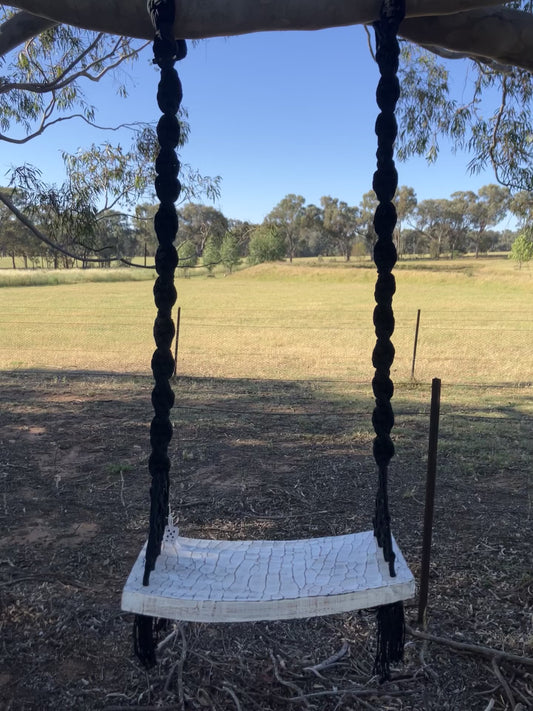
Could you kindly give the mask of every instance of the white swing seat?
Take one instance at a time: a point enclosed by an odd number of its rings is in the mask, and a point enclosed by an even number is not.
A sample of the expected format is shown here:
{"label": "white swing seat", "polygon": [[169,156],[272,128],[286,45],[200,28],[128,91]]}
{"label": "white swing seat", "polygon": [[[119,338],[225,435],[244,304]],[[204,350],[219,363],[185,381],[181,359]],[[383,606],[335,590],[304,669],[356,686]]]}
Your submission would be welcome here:
{"label": "white swing seat", "polygon": [[287,541],[233,541],[194,539],[177,536],[177,529],[167,528],[160,554],[147,586],[142,585],[146,545],[141,551],[126,582],[122,596],[122,610],[149,616],[197,622],[237,622],[302,618],[321,616],[379,606],[413,597],[415,589],[414,578],[394,540],[396,577],[391,577],[372,531],[339,536]]}

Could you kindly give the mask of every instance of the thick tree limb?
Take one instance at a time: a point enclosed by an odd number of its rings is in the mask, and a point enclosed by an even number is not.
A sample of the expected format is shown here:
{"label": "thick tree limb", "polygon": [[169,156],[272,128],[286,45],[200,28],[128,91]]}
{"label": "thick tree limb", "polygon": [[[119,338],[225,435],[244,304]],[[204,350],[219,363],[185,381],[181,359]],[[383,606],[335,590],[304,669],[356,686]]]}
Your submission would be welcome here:
{"label": "thick tree limb", "polygon": [[400,29],[400,35],[420,45],[436,45],[452,51],[466,54],[472,58],[492,59],[500,64],[517,66],[533,72],[533,15],[501,7],[490,10],[474,10],[449,16],[415,18],[404,21]]}
{"label": "thick tree limb", "polygon": [[57,21],[52,20],[25,12],[19,12],[2,24],[0,26],[0,56],[4,55],[35,36],[56,25]]}
{"label": "thick tree limb", "polygon": [[[533,14],[502,8],[498,0],[407,0],[406,18],[400,31],[405,38],[422,45],[430,45],[480,58],[494,60],[500,64],[510,64],[533,71]],[[286,0],[264,0],[253,2],[249,0],[218,0],[209,4],[198,0],[178,2],[175,28],[176,36],[192,39],[276,30],[314,30],[331,27],[370,23],[378,18],[381,0],[302,0],[290,2]],[[108,33],[151,39],[152,30],[143,0],[69,0],[15,0],[12,4],[21,9],[53,21]]]}
{"label": "thick tree limb", "polygon": [[[296,3],[285,0],[217,0],[209,3],[198,0],[184,0],[176,5],[176,36],[192,39],[274,30],[313,30],[328,27],[368,23],[378,19],[382,0],[300,0]],[[145,0],[15,0],[11,5],[25,11],[63,23],[114,34],[149,39],[153,37],[153,29],[147,13]],[[501,0],[407,0],[406,17],[419,17],[461,12],[475,8],[499,5]]]}

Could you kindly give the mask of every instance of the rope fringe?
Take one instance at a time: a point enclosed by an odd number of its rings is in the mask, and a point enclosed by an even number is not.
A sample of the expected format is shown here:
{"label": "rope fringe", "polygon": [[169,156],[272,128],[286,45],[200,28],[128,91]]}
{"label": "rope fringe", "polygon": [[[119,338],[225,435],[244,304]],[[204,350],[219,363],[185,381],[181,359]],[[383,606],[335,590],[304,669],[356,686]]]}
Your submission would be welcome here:
{"label": "rope fringe", "polygon": [[403,602],[399,601],[394,603],[377,608],[377,651],[375,659],[373,673],[379,676],[381,683],[390,679],[390,664],[398,663],[403,660],[405,637],[405,628],[404,609]]}
{"label": "rope fringe", "polygon": [[156,653],[160,632],[164,631],[168,625],[168,621],[161,618],[155,618],[143,615],[135,615],[133,630],[133,637],[134,653],[145,668],[150,669],[156,665],[157,661]]}

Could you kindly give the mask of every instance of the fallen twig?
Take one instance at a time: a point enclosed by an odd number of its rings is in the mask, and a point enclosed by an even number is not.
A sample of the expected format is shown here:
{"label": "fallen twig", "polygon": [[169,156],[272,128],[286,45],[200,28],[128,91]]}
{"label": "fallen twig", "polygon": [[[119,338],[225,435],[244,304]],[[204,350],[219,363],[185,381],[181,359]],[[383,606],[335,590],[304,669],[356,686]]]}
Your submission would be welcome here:
{"label": "fallen twig", "polygon": [[74,587],[88,591],[94,591],[96,588],[85,585],[79,581],[73,579],[57,577],[52,573],[37,573],[18,577],[14,577],[6,581],[0,582],[1,587],[14,585],[25,582],[34,581],[58,583],[66,587]]}
{"label": "fallen twig", "polygon": [[317,676],[321,676],[319,672],[327,668],[332,666],[346,655],[349,650],[349,646],[348,642],[344,641],[341,648],[336,653],[319,663],[312,666],[304,667],[304,671],[314,672]]}
{"label": "fallen twig", "polygon": [[357,697],[370,697],[374,696],[379,697],[399,697],[415,693],[415,690],[410,690],[396,691],[398,690],[389,691],[373,688],[362,689],[358,687],[349,687],[344,689],[335,689],[313,692],[288,699],[290,702],[303,701],[309,699],[327,696],[346,695]]}
{"label": "fallen twig", "polygon": [[182,647],[180,657],[172,666],[165,683],[164,689],[165,693],[169,690],[172,677],[174,673],[177,669],[177,686],[179,705],[182,710],[184,707],[183,674],[183,669],[187,653],[187,644],[182,624],[180,622],[177,627],[181,637]]}
{"label": "fallen twig", "polygon": [[157,645],[156,652],[159,655],[163,649],[167,647],[170,642],[175,638],[178,633],[178,627],[177,625],[169,635],[168,635]]}
{"label": "fallen twig", "polygon": [[364,698],[359,698],[357,702],[365,708],[370,710],[371,711],[376,711],[377,707],[376,707],[363,699]]}
{"label": "fallen twig", "polygon": [[239,700],[234,691],[228,684],[224,683],[222,687],[222,690],[226,692],[231,696],[233,701],[234,701],[237,711],[242,711],[242,708],[240,704]]}
{"label": "fallen twig", "polygon": [[428,640],[424,640],[423,644],[421,645],[419,657],[421,666],[423,672],[428,673],[434,680],[438,679],[438,675],[427,663],[425,659],[425,653],[427,649]]}
{"label": "fallen twig", "polygon": [[130,711],[134,710],[153,711],[176,711],[176,704],[168,705],[155,705],[118,705],[108,706],[104,707],[104,711]]}
{"label": "fallen twig", "polygon": [[494,673],[501,685],[510,704],[510,708],[515,710],[515,700],[512,692],[510,687],[508,683],[504,677],[498,665],[498,660],[495,656],[492,660],[492,669]]}
{"label": "fallen twig", "polygon": [[533,667],[533,658],[529,657],[525,657],[509,653],[496,649],[475,644],[459,642],[449,638],[440,637],[416,630],[406,625],[406,631],[414,637],[444,645],[463,652],[467,653],[480,655],[488,658],[491,660],[495,658],[521,665]]}
{"label": "fallen twig", "polygon": [[269,650],[270,656],[272,661],[274,674],[277,681],[281,684],[287,687],[296,692],[304,703],[306,707],[309,707],[306,697],[303,693],[302,689],[294,683],[283,679],[279,673],[278,664],[274,654],[271,649]]}

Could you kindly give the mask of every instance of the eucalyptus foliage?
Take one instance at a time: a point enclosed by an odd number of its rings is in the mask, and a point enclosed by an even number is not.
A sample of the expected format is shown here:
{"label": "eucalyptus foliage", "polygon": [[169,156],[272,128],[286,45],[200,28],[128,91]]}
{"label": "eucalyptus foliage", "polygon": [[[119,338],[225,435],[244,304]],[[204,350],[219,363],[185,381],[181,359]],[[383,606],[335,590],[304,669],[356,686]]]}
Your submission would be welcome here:
{"label": "eucalyptus foliage", "polygon": [[[154,164],[159,146],[154,126],[134,122],[111,127],[130,129],[130,145],[106,140],[83,147],[74,153],[62,152],[67,179],[60,185],[48,184],[38,167],[28,165],[18,166],[11,172],[10,181],[15,202],[8,200],[7,207],[20,209],[19,220],[40,240],[50,247],[56,246],[65,256],[83,261],[124,257],[124,240],[118,240],[117,220],[124,222],[124,217],[117,218],[117,212],[133,211],[138,201],[154,200]],[[0,140],[18,144],[25,143],[44,133],[48,128],[63,121],[79,120],[94,127],[110,130],[97,124],[96,108],[87,100],[86,87],[109,76],[113,78],[115,91],[121,97],[127,97],[128,89],[124,67],[136,61],[146,44],[137,40],[82,30],[65,25],[55,25],[28,41],[19,49],[2,58],[0,82]],[[220,178],[203,176],[190,165],[182,165],[181,172],[183,201],[205,196],[211,199],[219,195]],[[189,129],[185,110],[180,117],[182,146],[188,141]],[[0,24],[13,14],[3,5],[0,9]],[[132,252],[131,240],[126,251]]]}
{"label": "eucalyptus foliage", "polygon": [[[460,63],[448,52],[445,59],[435,53],[408,42],[403,42],[400,72],[402,92],[398,108],[399,138],[398,155],[401,160],[415,155],[423,156],[431,163],[438,159],[443,136],[450,140],[454,150],[466,150],[472,156],[467,167],[475,174],[488,168],[492,169],[498,182],[513,189],[533,190],[533,116],[532,112],[533,78],[530,72],[520,68],[461,56],[461,65],[465,69],[462,78],[454,81],[452,70],[460,70]],[[506,5],[529,12],[533,12],[533,2],[528,1],[506,3]]]}
{"label": "eucalyptus foliage", "polygon": [[[112,73],[115,82],[115,91],[120,96],[127,96],[128,90],[124,72],[117,72],[118,68],[135,62],[146,43],[138,40],[82,30],[66,25],[55,25],[28,41],[18,49],[1,58],[0,77],[0,140],[16,143],[26,143],[53,125],[66,120],[78,119],[95,126],[96,109],[87,98],[84,88]],[[0,27],[14,12],[3,4],[0,8]]]}

